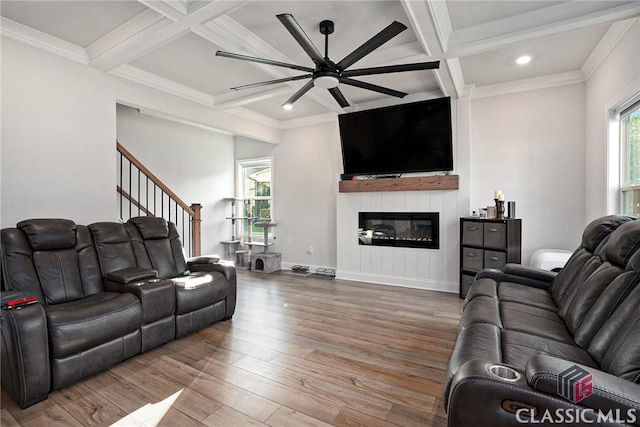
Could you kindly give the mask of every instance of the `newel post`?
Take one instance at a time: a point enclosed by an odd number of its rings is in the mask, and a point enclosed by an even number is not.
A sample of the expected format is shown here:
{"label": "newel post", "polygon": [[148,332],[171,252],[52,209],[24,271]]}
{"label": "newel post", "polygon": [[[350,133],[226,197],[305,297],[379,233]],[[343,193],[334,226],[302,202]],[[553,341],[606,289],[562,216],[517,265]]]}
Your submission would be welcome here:
{"label": "newel post", "polygon": [[190,206],[194,213],[191,221],[192,233],[192,238],[191,242],[192,248],[192,256],[201,256],[201,212],[202,204],[195,203]]}

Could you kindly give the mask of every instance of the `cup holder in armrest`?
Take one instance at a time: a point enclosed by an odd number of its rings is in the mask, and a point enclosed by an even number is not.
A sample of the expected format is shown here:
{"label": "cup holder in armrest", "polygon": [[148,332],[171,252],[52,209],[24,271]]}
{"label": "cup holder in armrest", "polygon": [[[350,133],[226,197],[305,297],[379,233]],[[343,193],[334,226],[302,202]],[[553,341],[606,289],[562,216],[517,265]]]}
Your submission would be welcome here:
{"label": "cup holder in armrest", "polygon": [[497,376],[504,380],[512,382],[519,380],[520,374],[515,370],[507,366],[501,365],[491,365],[488,369],[492,374]]}

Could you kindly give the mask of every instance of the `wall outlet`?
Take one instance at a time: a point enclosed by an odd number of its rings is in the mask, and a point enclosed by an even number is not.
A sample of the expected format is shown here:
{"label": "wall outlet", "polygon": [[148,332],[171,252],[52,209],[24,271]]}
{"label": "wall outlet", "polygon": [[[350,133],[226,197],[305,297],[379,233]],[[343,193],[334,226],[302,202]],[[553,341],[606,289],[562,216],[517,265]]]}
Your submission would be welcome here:
{"label": "wall outlet", "polygon": [[311,255],[314,253],[314,247],[312,246],[308,246],[307,252],[310,256]]}

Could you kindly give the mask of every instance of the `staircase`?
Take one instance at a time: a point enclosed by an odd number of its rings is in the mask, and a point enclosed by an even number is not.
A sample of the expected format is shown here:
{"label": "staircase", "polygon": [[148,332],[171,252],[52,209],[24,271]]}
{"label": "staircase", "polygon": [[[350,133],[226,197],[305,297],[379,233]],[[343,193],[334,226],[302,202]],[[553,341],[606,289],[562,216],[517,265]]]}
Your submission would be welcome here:
{"label": "staircase", "polygon": [[117,189],[119,204],[119,214],[122,221],[126,221],[132,217],[145,215],[162,217],[175,224],[181,236],[182,242],[188,257],[201,255],[201,205],[196,203],[188,205],[173,192],[152,173],[135,157],[118,142],[116,142],[118,154],[117,164],[119,172],[118,176]]}

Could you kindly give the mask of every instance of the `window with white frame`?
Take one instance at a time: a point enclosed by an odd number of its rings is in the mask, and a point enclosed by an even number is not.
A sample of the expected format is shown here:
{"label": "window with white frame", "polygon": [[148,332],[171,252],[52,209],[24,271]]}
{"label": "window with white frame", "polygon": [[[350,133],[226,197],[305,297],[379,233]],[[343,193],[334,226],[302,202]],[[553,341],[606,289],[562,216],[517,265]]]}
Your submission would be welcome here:
{"label": "window with white frame", "polygon": [[[255,227],[254,223],[258,220],[269,220],[273,221],[273,162],[272,158],[259,158],[261,159],[242,160],[237,163],[237,178],[238,193],[244,200],[243,214],[242,215],[251,219],[244,222],[243,233],[245,238],[250,236],[256,240],[262,240],[263,234],[263,229]],[[269,233],[273,232],[270,228]]]}
{"label": "window with white frame", "polygon": [[619,131],[621,162],[620,168],[621,172],[621,182],[620,195],[622,203],[622,213],[627,215],[640,216],[640,99],[620,112],[619,117]]}

